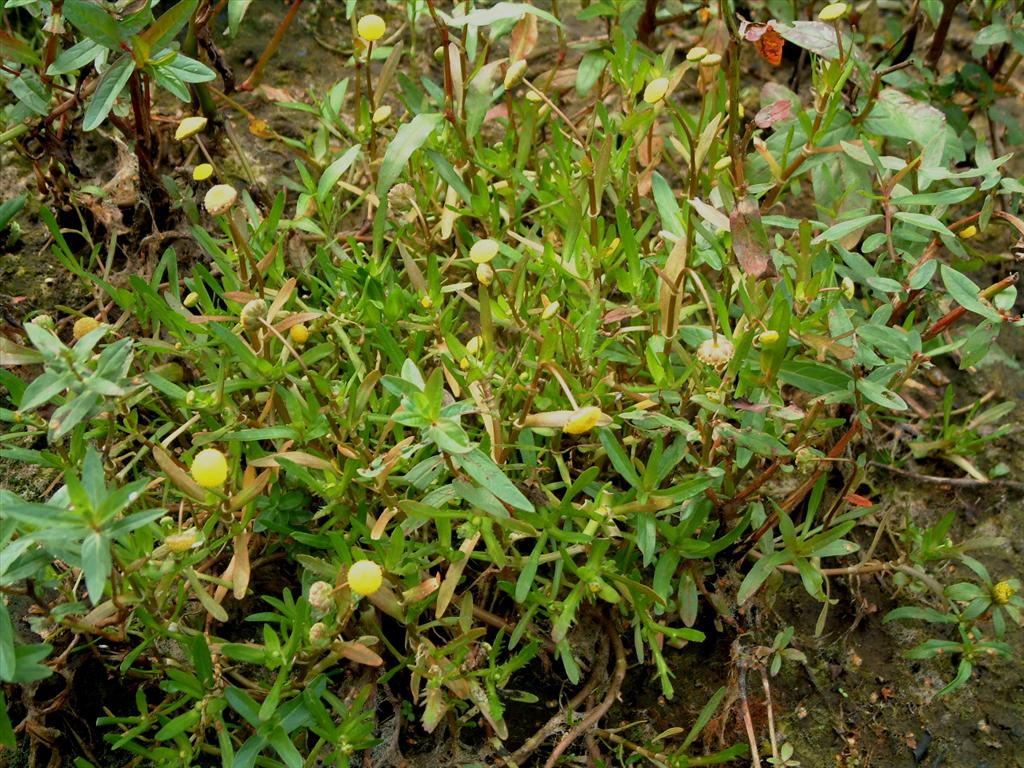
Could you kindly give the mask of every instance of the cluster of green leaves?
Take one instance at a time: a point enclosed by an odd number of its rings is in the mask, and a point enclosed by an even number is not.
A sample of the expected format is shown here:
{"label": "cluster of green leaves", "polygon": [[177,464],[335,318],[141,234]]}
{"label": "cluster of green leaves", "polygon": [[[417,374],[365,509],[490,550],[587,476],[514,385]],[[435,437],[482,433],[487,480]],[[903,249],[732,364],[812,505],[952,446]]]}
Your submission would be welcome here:
{"label": "cluster of green leaves", "polygon": [[[408,694],[428,732],[449,716],[473,716],[504,740],[510,702],[536,700],[517,676],[538,657],[556,659],[570,683],[582,683],[597,614],[628,624],[635,658],[651,665],[666,697],[677,692],[667,648],[701,642],[793,570],[827,617],[832,565],[854,566],[869,508],[849,502],[870,458],[856,437],[882,423],[914,419],[900,389],[920,371],[951,355],[965,368],[981,362],[1018,302],[1013,284],[984,289],[964,272],[979,257],[963,230],[1015,226],[1023,190],[982,139],[957,132],[905,71],[876,75],[847,26],[779,19],[786,40],[810,52],[812,97],[772,85],[741,112],[739,61],[754,52],[727,19],[712,19],[705,40],[726,40],[735,55],[710,64],[652,53],[636,42],[635,17],[615,3],[593,3],[586,18],[608,21],[610,35],[585,41],[572,77],[534,62],[523,84],[501,82],[508,56],[529,58],[538,32],[565,34],[559,19],[522,3],[425,17],[453,40],[427,71],[404,68],[402,47],[387,48],[375,79],[339,82],[320,103],[287,106],[315,121],[306,139],[289,139],[298,174],[262,208],[245,192],[234,210],[213,220],[200,212],[201,185],[167,182],[205,258],[183,269],[168,249],[150,276],[115,285],[92,272],[104,244],[76,255],[53,217],[47,217],[59,259],[114,306],[113,321],[66,345],[45,321],[26,324],[29,347],[4,342],[6,356],[44,368],[28,386],[8,372],[3,457],[63,473],[64,486],[42,503],[4,492],[2,587],[56,588],[46,646],[0,641],[0,680],[23,682],[39,675],[50,648],[80,633],[119,645],[118,671],[141,676],[136,711],[103,718],[108,742],[165,766],[216,753],[226,766],[302,765],[321,758],[340,765],[375,742],[369,688],[357,684],[350,699],[331,692],[342,671],[353,666],[411,678]],[[946,537],[953,517],[924,532],[909,524],[891,563],[867,563],[923,586],[936,583],[926,571],[957,559],[981,580],[948,587],[948,610],[907,606],[891,618],[927,618],[960,631],[911,654],[959,653],[961,683],[985,653],[1010,647],[980,634],[990,614],[997,637],[1021,617],[1018,596],[995,604],[989,574]],[[143,68],[163,86],[182,54],[164,55],[194,2],[108,29],[85,0],[65,0],[65,17],[85,32],[80,63],[132,46],[102,74],[86,116],[106,115],[133,70]],[[947,397],[941,444],[913,446],[916,457],[961,455],[1009,411],[1002,405],[957,430]],[[228,478],[223,488],[202,488],[187,472],[193,456],[211,446],[227,454]],[[268,589],[257,563],[285,561],[296,581],[253,612],[246,596]],[[367,558],[384,568],[385,586],[362,599],[346,587],[347,567]],[[678,766],[728,760],[739,750],[690,759],[694,731],[682,744],[658,747]],[[484,237],[500,243],[485,280],[469,252]],[[766,652],[771,672],[798,655],[783,632]],[[644,103],[645,85],[663,75],[672,85],[668,99]],[[399,124],[371,119],[384,101],[405,113]],[[309,592],[321,580],[335,589],[326,610]],[[724,698],[720,691],[701,714],[703,728]],[[570,429],[588,407],[605,417]],[[775,480],[792,476],[784,498]]]}

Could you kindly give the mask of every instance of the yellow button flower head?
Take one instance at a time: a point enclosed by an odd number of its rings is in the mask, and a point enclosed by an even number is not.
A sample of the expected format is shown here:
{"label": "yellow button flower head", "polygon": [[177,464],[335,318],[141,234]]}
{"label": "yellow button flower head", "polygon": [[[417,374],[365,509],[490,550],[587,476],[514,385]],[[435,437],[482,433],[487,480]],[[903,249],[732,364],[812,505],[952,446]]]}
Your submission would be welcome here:
{"label": "yellow button flower head", "polygon": [[219,184],[210,188],[206,193],[204,199],[204,206],[209,214],[214,216],[226,214],[234,204],[237,199],[237,191],[231,185],[223,184]]}
{"label": "yellow button flower head", "polygon": [[819,12],[818,17],[821,21],[829,22],[837,20],[845,15],[848,10],[848,5],[844,2],[835,2],[827,5]]}
{"label": "yellow button flower head", "polygon": [[74,323],[72,333],[75,340],[79,340],[92,331],[99,327],[99,323],[95,318],[88,316],[80,318]]}
{"label": "yellow button flower head", "polygon": [[700,60],[700,67],[709,67],[719,65],[722,60],[721,54],[715,53],[709,53]]}
{"label": "yellow button flower head", "polygon": [[311,644],[316,645],[321,645],[330,639],[330,630],[324,622],[317,622],[310,627],[308,634],[308,638]]}
{"label": "yellow button flower head", "polygon": [[210,448],[200,451],[195,457],[191,466],[191,475],[198,484],[206,488],[214,488],[222,486],[228,475],[228,466],[225,456],[217,449]]}
{"label": "yellow button flower head", "polygon": [[383,582],[383,574],[379,564],[369,560],[360,560],[352,564],[348,572],[348,584],[352,591],[363,596],[372,594],[378,590]]}
{"label": "yellow button flower head", "polygon": [[959,231],[958,236],[962,239],[968,239],[973,237],[977,234],[978,230],[975,225],[970,225]]}
{"label": "yellow button flower head", "polygon": [[545,305],[541,315],[541,320],[546,320],[550,319],[556,315],[560,306],[558,300]]}
{"label": "yellow button flower head", "polygon": [[575,435],[587,433],[597,426],[605,426],[611,422],[611,418],[606,415],[598,408],[594,406],[586,406],[575,411],[572,416],[563,428],[564,432]]}
{"label": "yellow button flower head", "polygon": [[432,297],[428,295],[423,295],[420,300],[420,305],[425,309],[429,309],[433,307],[434,303]]}
{"label": "yellow button flower head", "polygon": [[357,24],[357,34],[364,40],[368,42],[373,42],[379,40],[384,34],[386,30],[386,26],[384,20],[379,16],[375,14],[369,14],[360,18]]}
{"label": "yellow button flower head", "polygon": [[706,56],[707,56],[709,52],[707,48],[702,46],[695,46],[688,51],[686,55],[686,60],[690,62],[698,62]]}
{"label": "yellow button flower head", "polygon": [[726,156],[719,159],[714,165],[714,170],[719,171],[726,169],[730,167],[732,163],[732,159],[730,156]]}
{"label": "yellow button flower head", "polygon": [[660,77],[651,81],[645,89],[643,96],[645,102],[652,105],[659,103],[663,100],[668,90],[669,84],[669,80],[664,77]]}
{"label": "yellow button flower head", "polygon": [[497,241],[488,238],[484,238],[477,241],[472,247],[469,254],[471,261],[477,264],[481,264],[488,263],[494,259],[499,250],[499,245]]}
{"label": "yellow button flower head", "polygon": [[375,110],[372,115],[372,122],[375,124],[380,124],[387,121],[390,117],[393,111],[391,105],[382,105]]}
{"label": "yellow button flower head", "polygon": [[763,346],[771,346],[778,342],[780,337],[779,333],[774,330],[769,330],[760,334],[757,339],[759,344]]}
{"label": "yellow button flower head", "polygon": [[1014,595],[1016,591],[1008,581],[1000,581],[993,586],[992,591],[993,601],[999,605],[1006,605]]}
{"label": "yellow button flower head", "polygon": [[190,116],[182,120],[177,127],[175,134],[175,139],[181,141],[197,134],[205,128],[208,122],[207,118],[203,116]]}
{"label": "yellow button flower head", "polygon": [[195,181],[204,181],[208,179],[212,176],[214,169],[212,165],[208,163],[203,163],[198,165],[194,168],[192,176]]}
{"label": "yellow button flower head", "polygon": [[298,345],[304,344],[309,339],[309,330],[304,324],[293,325],[289,330],[289,336],[292,342]]}

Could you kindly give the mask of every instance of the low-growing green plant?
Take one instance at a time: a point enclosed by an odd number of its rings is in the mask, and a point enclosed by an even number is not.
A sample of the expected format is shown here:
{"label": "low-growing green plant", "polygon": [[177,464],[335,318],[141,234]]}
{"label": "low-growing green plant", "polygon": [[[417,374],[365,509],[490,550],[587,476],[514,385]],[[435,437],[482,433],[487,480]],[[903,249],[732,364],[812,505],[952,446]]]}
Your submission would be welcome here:
{"label": "low-growing green plant", "polygon": [[[309,103],[284,105],[312,122],[302,139],[252,131],[297,153],[294,178],[261,202],[211,157],[212,179],[161,179],[201,257],[187,262],[174,247],[122,282],[100,269],[105,246],[84,230],[80,239],[43,209],[56,257],[97,296],[99,310],[72,323],[38,315],[24,325],[24,343],[4,340],[5,361],[36,366],[29,382],[5,371],[3,457],[62,477],[40,500],[2,490],[0,588],[46,608],[33,622],[45,645],[15,639],[7,606],[0,606],[0,681],[23,684],[64,666],[81,643],[132,684],[135,709],[100,718],[109,747],[157,765],[345,766],[363,749],[396,750],[381,721],[416,716],[425,732],[475,730],[480,753],[522,766],[543,746],[552,767],[584,732],[597,733],[621,758],[683,767],[723,763],[759,748],[747,711],[746,743],[690,754],[701,732],[727,699],[717,691],[681,743],[674,729],[642,744],[599,725],[616,701],[632,659],[649,669],[665,698],[688,693],[673,671],[672,650],[727,641],[790,574],[821,607],[817,632],[824,632],[835,580],[880,573],[920,604],[897,607],[886,619],[926,619],[944,633],[908,651],[911,658],[957,656],[952,691],[991,655],[1011,655],[1007,625],[1022,622],[1018,580],[994,581],[966,551],[998,540],[952,541],[953,512],[931,527],[904,520],[882,556],[879,543],[890,518],[858,490],[874,456],[870,436],[896,423],[939,429],[909,445],[916,459],[942,458],[985,480],[966,456],[1007,433],[1005,403],[956,423],[952,388],[938,418],[920,418],[904,399],[905,386],[952,357],[964,369],[981,362],[1003,328],[1020,325],[1015,273],[972,270],[972,237],[1004,230],[1023,237],[1020,182],[1005,173],[1010,158],[927,102],[944,84],[910,79],[905,65],[871,64],[866,41],[834,3],[819,18],[737,23],[732,3],[708,10],[688,52],[653,52],[638,41],[640,4],[594,2],[577,17],[596,26],[567,72],[537,53],[541,32],[568,53],[565,17],[523,3],[460,4],[450,14],[431,1],[388,6],[389,27],[352,15],[355,72]],[[183,0],[154,19],[150,3],[118,22],[87,0],[64,0],[62,13],[84,36],[56,78],[113,57],[100,76],[73,83],[81,95],[95,82],[82,127],[100,125],[126,83],[145,87],[213,79],[213,70],[173,48],[175,35],[209,5]],[[523,743],[510,743],[509,710],[536,700],[528,676],[553,667],[573,688],[557,714]],[[773,66],[787,45],[809,62],[810,87],[744,89],[741,68],[758,55]],[[416,75],[399,41],[385,37],[403,12],[434,55]],[[785,659],[802,662],[788,629],[751,657],[768,684]],[[942,584],[949,563],[966,565],[982,583]],[[800,764],[772,730],[772,765]],[[1007,11],[999,26],[1018,43],[1020,14]],[[30,46],[13,81],[31,82]],[[150,116],[133,97],[137,125]]]}

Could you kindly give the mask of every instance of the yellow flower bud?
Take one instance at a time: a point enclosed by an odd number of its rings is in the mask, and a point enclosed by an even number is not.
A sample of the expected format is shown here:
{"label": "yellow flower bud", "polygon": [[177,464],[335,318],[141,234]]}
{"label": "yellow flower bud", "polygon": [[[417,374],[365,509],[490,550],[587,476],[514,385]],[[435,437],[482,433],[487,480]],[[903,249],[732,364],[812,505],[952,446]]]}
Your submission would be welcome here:
{"label": "yellow flower bud", "polygon": [[164,543],[172,553],[179,553],[187,551],[193,546],[197,539],[196,529],[192,528],[185,531],[170,535],[165,538]]}
{"label": "yellow flower bud", "polygon": [[212,176],[214,169],[212,165],[208,163],[203,163],[196,166],[193,171],[192,176],[193,180],[198,181],[204,181],[208,179]]}
{"label": "yellow flower bud", "polygon": [[470,367],[470,360],[466,357],[462,357],[459,362],[460,369],[464,371],[468,370]]}
{"label": "yellow flower bud", "polygon": [[223,184],[219,184],[210,188],[206,193],[204,197],[204,206],[209,214],[215,216],[222,215],[228,212],[237,200],[237,191],[231,185]]}
{"label": "yellow flower bud", "polygon": [[304,344],[309,339],[309,330],[304,324],[293,325],[289,330],[289,336],[292,342],[298,345]]}
{"label": "yellow flower bud", "polygon": [[392,114],[392,107],[389,105],[382,105],[374,111],[371,119],[374,124],[380,124],[387,121]]}
{"label": "yellow flower bud", "polygon": [[779,333],[773,330],[769,330],[762,333],[758,336],[758,343],[762,346],[771,346],[775,344],[779,341],[780,337]]}
{"label": "yellow flower bud", "polygon": [[525,73],[527,67],[527,63],[525,59],[520,59],[510,64],[506,71],[503,84],[506,91],[511,89],[521,80]]}
{"label": "yellow flower bud", "polygon": [[714,170],[719,171],[725,170],[731,166],[732,162],[732,158],[730,156],[726,156],[719,159],[714,165]]}
{"label": "yellow flower bud", "polygon": [[852,279],[848,277],[844,277],[842,280],[842,290],[845,296],[848,300],[852,300],[855,296],[856,286]]}
{"label": "yellow flower bud", "polygon": [[541,320],[547,320],[555,316],[559,308],[559,302],[555,301],[550,303],[545,306],[541,314]]}
{"label": "yellow flower bud", "polygon": [[653,105],[662,101],[667,93],[669,86],[669,80],[664,77],[660,77],[651,81],[644,90],[643,99],[646,103]]}
{"label": "yellow flower bud", "polygon": [[87,316],[80,318],[74,323],[72,333],[75,340],[79,340],[92,331],[99,327],[99,322],[93,317]]}
{"label": "yellow flower bud", "polygon": [[364,40],[368,42],[373,42],[379,40],[384,34],[386,30],[386,26],[384,20],[379,16],[375,14],[369,14],[360,18],[357,24],[357,34]]}
{"label": "yellow flower bud", "polygon": [[266,315],[267,309],[267,305],[265,299],[253,299],[244,305],[240,313],[240,321],[243,327],[247,330],[252,331],[256,329],[260,326]]}
{"label": "yellow flower bud", "polygon": [[536,103],[542,101],[542,97],[534,91],[530,90],[525,95],[525,97],[528,101]]}
{"label": "yellow flower bud", "polygon": [[497,241],[488,238],[484,238],[477,241],[472,247],[469,254],[470,260],[477,264],[484,264],[493,260],[499,251],[499,245]]}
{"label": "yellow flower bud", "polygon": [[175,139],[181,141],[197,134],[205,128],[208,122],[207,118],[203,116],[190,116],[182,120],[177,127],[175,134]]}
{"label": "yellow flower bud", "polygon": [[420,300],[420,305],[425,309],[429,309],[433,307],[434,303],[432,298],[428,295],[424,295]]}
{"label": "yellow flower bud", "polygon": [[963,239],[968,239],[973,237],[977,234],[978,230],[975,225],[970,225],[959,231],[958,236]]}
{"label": "yellow flower bud", "polygon": [[383,582],[382,570],[378,564],[369,560],[361,560],[353,563],[348,572],[348,583],[351,590],[357,594],[365,596],[372,594],[378,590]]}
{"label": "yellow flower bud", "polygon": [[829,22],[837,20],[845,15],[848,10],[848,5],[844,2],[835,2],[827,5],[819,12],[818,17],[821,21]]}
{"label": "yellow flower bud", "polygon": [[692,63],[698,62],[708,55],[709,52],[707,48],[702,46],[695,46],[688,51],[686,55],[686,60]]}
{"label": "yellow flower bud", "polygon": [[194,480],[201,486],[207,488],[215,488],[223,485],[228,475],[228,467],[226,459],[223,453],[216,449],[210,448],[200,451],[195,457],[191,466],[191,474]]}
{"label": "yellow flower bud", "polygon": [[187,308],[194,307],[197,303],[199,299],[199,295],[196,291],[192,291],[187,295],[183,301],[183,305]]}
{"label": "yellow flower bud", "polygon": [[700,60],[700,67],[711,67],[719,65],[722,60],[722,56],[717,53],[709,53]]}
{"label": "yellow flower bud", "polygon": [[563,431],[569,434],[583,434],[589,432],[594,428],[598,426],[604,426],[611,422],[611,419],[598,408],[594,406],[586,406],[575,411],[570,419],[564,426]]}
{"label": "yellow flower bud", "polygon": [[492,283],[494,278],[494,271],[490,264],[482,263],[477,266],[476,271],[476,277],[480,284],[486,287]]}

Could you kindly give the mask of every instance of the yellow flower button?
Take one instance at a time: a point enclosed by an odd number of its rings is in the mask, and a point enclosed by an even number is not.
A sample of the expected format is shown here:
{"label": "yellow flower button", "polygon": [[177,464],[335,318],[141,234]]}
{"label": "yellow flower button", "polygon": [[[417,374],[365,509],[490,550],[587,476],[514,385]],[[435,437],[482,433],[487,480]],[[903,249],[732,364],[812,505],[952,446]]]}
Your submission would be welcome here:
{"label": "yellow flower button", "polygon": [[372,594],[378,590],[383,582],[383,574],[379,565],[369,560],[361,560],[354,563],[348,571],[348,583],[353,592],[364,596]]}
{"label": "yellow flower button", "polygon": [[644,91],[643,98],[646,103],[653,105],[662,101],[667,93],[669,85],[669,80],[663,77],[659,77],[648,84]]}
{"label": "yellow flower button", "polygon": [[227,477],[228,467],[225,456],[217,449],[209,448],[201,451],[195,456],[191,468],[191,475],[198,484],[206,488],[215,488],[223,485]]}
{"label": "yellow flower button", "polygon": [[488,238],[484,238],[477,241],[472,247],[469,254],[471,261],[477,264],[481,264],[488,263],[494,259],[499,250],[499,245],[497,241]]}
{"label": "yellow flower button", "polygon": [[360,18],[357,24],[357,34],[367,42],[373,42],[380,39],[384,34],[386,30],[386,26],[384,20],[379,16],[375,14],[369,14]]}
{"label": "yellow flower button", "polygon": [[192,176],[195,181],[204,181],[208,179],[213,175],[214,169],[212,165],[208,163],[203,163],[198,165],[194,168]]}
{"label": "yellow flower button", "polygon": [[190,116],[182,120],[177,127],[175,134],[175,139],[181,141],[197,134],[205,128],[208,122],[207,118],[203,116]]}

